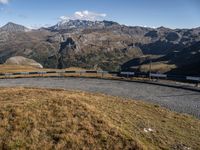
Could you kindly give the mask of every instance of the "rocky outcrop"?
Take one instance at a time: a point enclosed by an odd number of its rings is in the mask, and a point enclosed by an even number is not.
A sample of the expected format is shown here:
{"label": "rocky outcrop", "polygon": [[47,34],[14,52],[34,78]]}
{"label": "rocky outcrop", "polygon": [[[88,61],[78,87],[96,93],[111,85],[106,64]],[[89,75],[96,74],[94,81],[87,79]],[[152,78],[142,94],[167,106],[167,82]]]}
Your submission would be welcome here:
{"label": "rocky outcrop", "polygon": [[7,60],[6,60],[5,64],[8,65],[18,65],[31,66],[37,68],[43,68],[43,66],[35,61],[35,60],[30,59],[20,56],[14,56],[16,57],[12,57]]}
{"label": "rocky outcrop", "polygon": [[70,67],[69,65],[68,67],[68,61],[70,61],[70,54],[73,54],[76,49],[76,45],[74,40],[70,37],[66,39],[66,41],[60,43],[60,46],[58,54],[59,54],[58,63],[58,68],[60,69]]}

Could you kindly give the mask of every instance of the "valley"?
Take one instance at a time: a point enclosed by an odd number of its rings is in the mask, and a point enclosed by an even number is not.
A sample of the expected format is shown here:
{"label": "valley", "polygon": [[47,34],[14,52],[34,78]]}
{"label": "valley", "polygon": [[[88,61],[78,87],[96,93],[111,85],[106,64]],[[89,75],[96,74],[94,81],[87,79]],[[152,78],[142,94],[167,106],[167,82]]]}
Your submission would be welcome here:
{"label": "valley", "polygon": [[[200,63],[200,28],[188,29],[170,29],[163,27],[158,28],[132,27],[118,24],[118,23],[110,21],[94,21],[70,20],[66,22],[60,22],[56,25],[48,28],[42,28],[35,30],[30,30],[23,26],[12,23],[10,23],[0,28],[0,63],[4,64],[7,59],[14,56],[23,56],[27,58],[32,59],[39,63],[46,68],[57,68],[61,69],[71,67],[81,67],[79,68],[113,71],[117,71],[121,70],[128,71],[132,71],[149,72],[149,62],[152,61],[152,65],[156,67],[152,67],[154,72],[179,74],[194,75],[199,75],[200,73],[199,67]],[[184,62],[183,59],[187,59]]]}

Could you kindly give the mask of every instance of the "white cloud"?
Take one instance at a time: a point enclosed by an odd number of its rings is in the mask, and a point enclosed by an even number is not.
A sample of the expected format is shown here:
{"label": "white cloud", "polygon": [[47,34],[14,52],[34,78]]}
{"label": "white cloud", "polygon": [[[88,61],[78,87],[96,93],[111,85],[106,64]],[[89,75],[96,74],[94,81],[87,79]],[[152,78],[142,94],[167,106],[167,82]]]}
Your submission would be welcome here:
{"label": "white cloud", "polygon": [[60,16],[59,19],[62,20],[69,20],[70,18],[66,16]]}
{"label": "white cloud", "polygon": [[34,25],[26,26],[30,29],[38,29],[43,27],[46,28],[53,26],[50,24],[32,24]]}
{"label": "white cloud", "polygon": [[0,4],[7,4],[9,1],[10,0],[0,0]]}
{"label": "white cloud", "polygon": [[107,15],[105,13],[101,13],[91,12],[87,10],[83,10],[85,11],[79,11],[75,12],[72,16],[62,16],[58,19],[63,20],[70,20],[68,19],[74,20],[78,19],[79,20],[88,20],[93,21],[100,20],[106,17]]}

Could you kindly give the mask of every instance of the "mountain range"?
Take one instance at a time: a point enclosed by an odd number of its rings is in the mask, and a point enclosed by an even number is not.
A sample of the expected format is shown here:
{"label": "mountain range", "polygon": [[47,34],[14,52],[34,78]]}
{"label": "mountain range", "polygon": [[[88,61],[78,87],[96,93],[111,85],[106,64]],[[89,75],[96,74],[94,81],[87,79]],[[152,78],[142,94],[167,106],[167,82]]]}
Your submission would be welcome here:
{"label": "mountain range", "polygon": [[197,75],[200,75],[200,28],[186,29],[171,29],[163,27],[155,28],[150,28],[135,26],[127,26],[111,21],[98,21],[76,20],[66,20],[60,22],[52,27],[36,29],[32,30],[20,25],[11,22],[0,28],[0,63],[3,64],[9,58],[15,56],[22,56],[37,61],[45,67],[50,68],[83,67],[82,68],[94,69],[111,70],[115,71],[119,70],[132,71],[138,71],[149,72],[149,63],[152,62],[152,71],[156,72],[165,73]]}

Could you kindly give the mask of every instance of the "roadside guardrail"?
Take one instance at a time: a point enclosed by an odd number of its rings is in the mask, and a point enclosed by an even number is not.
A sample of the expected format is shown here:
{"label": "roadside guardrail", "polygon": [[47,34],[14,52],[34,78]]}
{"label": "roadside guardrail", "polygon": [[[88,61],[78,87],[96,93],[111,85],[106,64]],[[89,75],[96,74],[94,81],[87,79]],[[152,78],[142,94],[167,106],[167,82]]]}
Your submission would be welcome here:
{"label": "roadside guardrail", "polygon": [[[28,76],[35,75],[39,75],[40,77],[44,75],[48,75],[54,74],[54,76],[59,76],[57,77],[63,76],[66,74],[77,74],[81,76],[81,75],[88,74],[93,74],[100,75],[103,77],[105,76],[103,75],[109,74],[114,76],[125,77],[125,78],[136,77],[147,78],[159,80],[158,79],[170,80],[177,81],[192,82],[197,84],[197,86],[199,85],[200,81],[200,77],[198,76],[184,76],[167,74],[153,73],[132,72],[124,72],[126,71],[121,72],[109,71],[105,71],[99,70],[101,71],[85,70],[79,70],[75,71],[67,70],[59,70],[57,71],[41,71],[35,72],[37,71],[31,72],[23,72],[5,73],[0,73],[0,77],[8,78],[12,76],[18,76],[22,75],[23,76],[30,75]],[[58,75],[55,75],[56,74]]]}
{"label": "roadside guardrail", "polygon": [[167,78],[167,75],[165,74],[159,74],[151,73],[150,76],[152,77],[163,78]]}
{"label": "roadside guardrail", "polygon": [[196,81],[200,82],[200,77],[194,77],[188,76],[187,75],[186,80]]}

